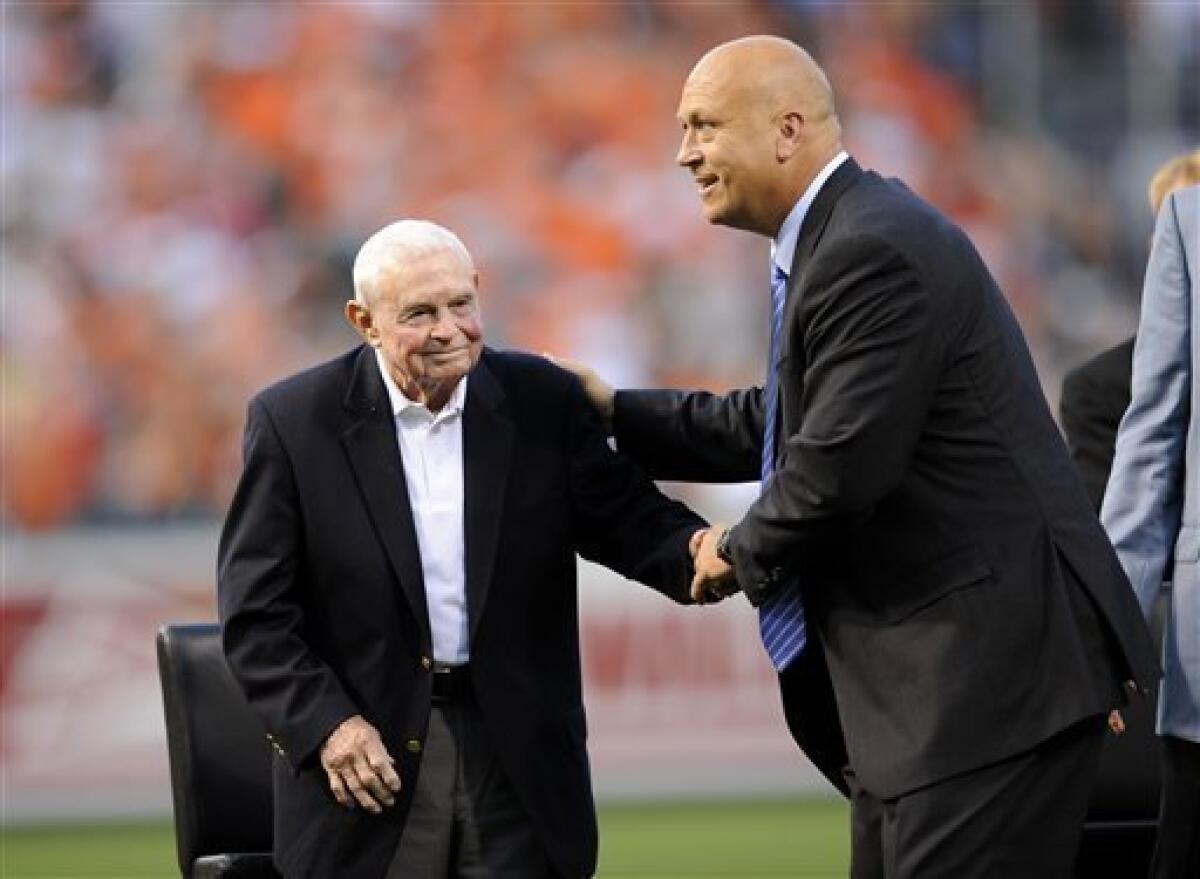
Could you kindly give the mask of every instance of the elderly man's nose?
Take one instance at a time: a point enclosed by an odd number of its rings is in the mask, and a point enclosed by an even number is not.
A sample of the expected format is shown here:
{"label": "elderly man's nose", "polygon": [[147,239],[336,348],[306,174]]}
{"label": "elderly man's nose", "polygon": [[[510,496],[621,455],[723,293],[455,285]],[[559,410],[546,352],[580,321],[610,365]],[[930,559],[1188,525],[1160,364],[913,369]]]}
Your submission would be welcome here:
{"label": "elderly man's nose", "polygon": [[455,320],[448,310],[440,310],[430,333],[439,338],[448,338],[454,335],[456,325]]}

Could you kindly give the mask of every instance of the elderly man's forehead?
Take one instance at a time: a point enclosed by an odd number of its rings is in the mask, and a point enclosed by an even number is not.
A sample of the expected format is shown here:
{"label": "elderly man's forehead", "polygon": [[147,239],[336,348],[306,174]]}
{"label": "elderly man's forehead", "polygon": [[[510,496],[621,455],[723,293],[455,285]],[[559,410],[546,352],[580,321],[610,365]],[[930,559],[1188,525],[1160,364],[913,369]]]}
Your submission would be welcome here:
{"label": "elderly man's forehead", "polygon": [[417,248],[398,246],[391,248],[382,264],[383,268],[390,274],[401,276],[407,273],[420,273],[435,269],[458,266],[469,272],[474,272],[474,265],[469,255],[450,245],[436,245]]}
{"label": "elderly man's forehead", "polygon": [[389,258],[380,261],[372,279],[372,285],[376,294],[385,293],[390,295],[403,294],[412,288],[425,286],[431,278],[444,278],[448,276],[458,279],[465,285],[474,281],[475,269],[471,261],[452,247],[423,250],[415,253],[404,250],[389,254]]}

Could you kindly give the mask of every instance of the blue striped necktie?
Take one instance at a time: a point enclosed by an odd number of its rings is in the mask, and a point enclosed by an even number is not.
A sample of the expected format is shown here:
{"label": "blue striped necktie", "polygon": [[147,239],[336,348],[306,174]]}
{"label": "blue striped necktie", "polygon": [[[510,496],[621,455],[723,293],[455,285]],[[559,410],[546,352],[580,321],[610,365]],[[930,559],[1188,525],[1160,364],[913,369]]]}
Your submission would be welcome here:
{"label": "blue striped necktie", "polygon": [[[801,654],[806,642],[806,625],[799,587],[796,582],[786,582],[760,606],[760,631],[765,648],[776,669],[782,672]],[[787,276],[772,260],[771,303],[771,334],[765,393],[765,424],[761,465],[762,490],[766,487],[775,470],[776,458],[776,438],[778,429],[779,386],[776,361],[779,355],[780,340],[787,293]]]}

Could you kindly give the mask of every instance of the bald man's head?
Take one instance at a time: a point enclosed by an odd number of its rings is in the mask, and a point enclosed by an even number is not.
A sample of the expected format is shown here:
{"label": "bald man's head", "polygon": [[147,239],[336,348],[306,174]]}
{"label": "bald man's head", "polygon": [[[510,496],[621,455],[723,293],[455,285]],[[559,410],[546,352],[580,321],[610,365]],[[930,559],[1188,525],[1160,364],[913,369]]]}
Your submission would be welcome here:
{"label": "bald man's head", "polygon": [[685,135],[677,161],[694,174],[708,220],[773,237],[789,210],[818,172],[840,150],[840,128],[828,79],[809,54],[791,41],[769,36],[751,36],[713,48],[696,63],[683,88],[678,117]]}
{"label": "bald man's head", "polygon": [[788,40],[772,36],[750,36],[722,44],[707,52],[694,67],[688,80],[698,77],[723,80],[752,100],[761,101],[776,112],[791,110],[803,113],[809,124],[820,125],[836,118],[832,89],[824,72],[805,49]]}

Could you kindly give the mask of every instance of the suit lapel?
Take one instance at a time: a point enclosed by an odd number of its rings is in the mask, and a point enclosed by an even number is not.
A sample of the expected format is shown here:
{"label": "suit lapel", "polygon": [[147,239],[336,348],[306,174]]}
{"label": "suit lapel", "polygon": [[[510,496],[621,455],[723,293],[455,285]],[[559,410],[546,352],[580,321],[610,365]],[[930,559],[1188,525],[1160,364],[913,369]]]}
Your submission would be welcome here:
{"label": "suit lapel", "polygon": [[431,645],[431,640],[420,556],[391,407],[372,347],[362,346],[344,403],[354,419],[341,438],[367,507],[401,587],[420,626],[425,645]]}
{"label": "suit lapel", "polygon": [[789,277],[793,287],[812,254],[832,214],[834,206],[846,189],[864,175],[862,169],[852,157],[848,157],[831,175],[819,191],[803,220],[800,231]]}
{"label": "suit lapel", "polygon": [[[835,205],[845,191],[863,176],[864,172],[854,159],[848,157],[833,173],[821,188],[803,220],[789,275],[787,304],[785,308],[783,338],[780,348],[780,363],[786,358],[804,358],[804,352],[793,347],[792,340],[800,334],[788,331],[796,319],[795,315],[803,296],[804,273],[830,219]],[[780,392],[780,424],[784,436],[790,436],[798,427],[793,421],[798,413],[797,403],[787,406],[783,404],[785,395],[790,401],[798,401],[803,393],[804,367],[794,364],[784,371],[776,364],[775,368],[779,370]]]}
{"label": "suit lapel", "polygon": [[863,171],[853,158],[848,157],[833,173],[821,188],[805,216],[801,226],[789,274],[787,303],[783,320],[785,329],[779,355],[780,360],[793,354],[791,342],[793,334],[786,330],[795,319],[794,315],[803,294],[803,277],[812,255],[829,221],[836,203],[849,186],[863,176]]}
{"label": "suit lapel", "polygon": [[490,588],[516,428],[506,407],[504,390],[487,364],[492,355],[486,350],[470,375],[463,418],[464,494],[466,577],[467,602],[472,642],[482,616]]}

